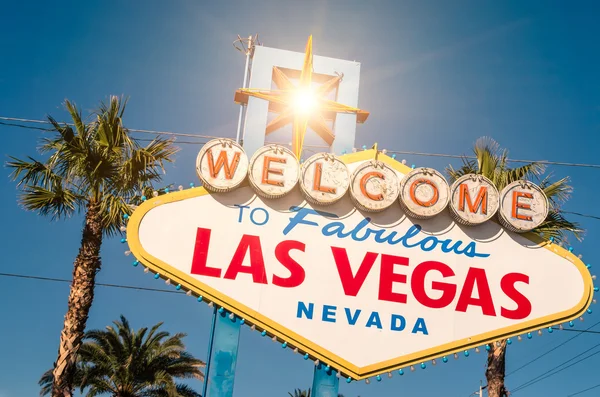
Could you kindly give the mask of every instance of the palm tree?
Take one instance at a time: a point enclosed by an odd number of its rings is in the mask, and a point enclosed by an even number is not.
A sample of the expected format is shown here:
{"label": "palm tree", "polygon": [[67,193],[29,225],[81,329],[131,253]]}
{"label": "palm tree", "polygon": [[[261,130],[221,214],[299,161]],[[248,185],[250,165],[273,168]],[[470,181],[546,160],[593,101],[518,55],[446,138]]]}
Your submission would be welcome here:
{"label": "palm tree", "polygon": [[[95,330],[87,331],[77,355],[73,386],[79,388],[81,392],[88,388],[86,396],[90,397],[109,393],[112,397],[200,397],[200,394],[189,387],[175,382],[175,378],[195,378],[203,381],[204,375],[199,369],[205,367],[205,363],[186,352],[182,340],[185,334],[179,333],[172,336],[167,332],[158,330],[163,323],[155,324],[148,333],[148,328],[142,328],[136,332],[131,329],[125,317],[121,316],[119,321],[114,321],[114,326],[107,326],[105,330]],[[53,389],[53,369],[49,369],[38,382],[42,387],[40,396],[48,395]]]}
{"label": "palm tree", "polygon": [[[490,179],[499,190],[515,181],[525,179],[539,179],[538,185],[543,189],[549,200],[550,208],[547,218],[540,226],[533,230],[534,233],[545,238],[553,237],[557,243],[563,242],[569,233],[580,239],[581,230],[578,225],[564,218],[560,210],[561,204],[568,200],[572,188],[567,177],[554,182],[550,182],[550,174],[542,178],[545,171],[544,165],[537,162],[532,162],[516,168],[508,167],[508,150],[501,150],[497,142],[490,138],[484,137],[476,141],[473,149],[476,159],[469,159],[463,156],[463,164],[458,170],[449,165],[446,170],[451,183],[465,174],[480,174]],[[486,373],[488,397],[504,397],[508,394],[504,384],[505,374],[506,340],[501,340],[496,343],[489,344]]]}
{"label": "palm tree", "polygon": [[47,117],[55,134],[52,138],[44,138],[39,151],[48,157],[44,162],[29,157],[26,161],[12,157],[7,166],[12,169],[11,178],[17,182],[20,189],[19,202],[25,209],[35,211],[54,220],[68,217],[77,211],[86,213],[79,252],[74,261],[73,277],[63,329],[61,333],[57,359],[53,368],[54,378],[53,397],[71,397],[77,349],[81,343],[94,294],[95,276],[101,267],[100,252],[103,237],[119,233],[124,214],[131,214],[130,201],[138,197],[155,181],[160,180],[164,163],[171,161],[176,150],[171,141],[157,138],[142,148],[128,133],[121,123],[126,103],[113,95],[108,105],[102,103],[87,125],[76,106],[67,100],[65,105],[72,119],[72,125],[58,123],[53,117]]}

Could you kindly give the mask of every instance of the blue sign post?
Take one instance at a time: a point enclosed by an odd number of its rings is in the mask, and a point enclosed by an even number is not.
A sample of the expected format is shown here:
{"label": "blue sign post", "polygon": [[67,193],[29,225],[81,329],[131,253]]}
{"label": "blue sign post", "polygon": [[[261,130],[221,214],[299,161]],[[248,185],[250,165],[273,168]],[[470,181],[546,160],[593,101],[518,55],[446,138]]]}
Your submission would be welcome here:
{"label": "blue sign post", "polygon": [[313,380],[311,396],[320,397],[337,397],[339,389],[339,379],[335,371],[320,363],[315,366]]}
{"label": "blue sign post", "polygon": [[[219,309],[215,307],[213,315],[213,322],[211,332],[211,339],[209,342],[209,354],[207,359],[206,374],[203,397],[232,397],[234,384],[241,324],[238,318],[234,314],[229,315],[226,311]],[[229,318],[233,315],[233,319]]]}

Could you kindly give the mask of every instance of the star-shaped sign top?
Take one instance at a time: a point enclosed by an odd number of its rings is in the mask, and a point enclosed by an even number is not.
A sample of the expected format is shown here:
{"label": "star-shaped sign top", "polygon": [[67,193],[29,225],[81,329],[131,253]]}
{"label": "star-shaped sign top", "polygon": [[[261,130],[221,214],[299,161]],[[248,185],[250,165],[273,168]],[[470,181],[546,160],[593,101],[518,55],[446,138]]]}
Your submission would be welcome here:
{"label": "star-shaped sign top", "polygon": [[350,113],[357,114],[357,123],[364,123],[369,116],[369,112],[333,101],[326,97],[337,87],[342,79],[341,75],[332,77],[319,86],[312,88],[313,74],[312,34],[308,40],[306,47],[304,61],[298,84],[294,84],[286,74],[278,67],[273,67],[273,80],[278,90],[266,90],[246,88],[238,89],[234,99],[236,103],[247,104],[250,96],[269,101],[269,110],[279,114],[267,125],[265,133],[267,135],[293,122],[292,150],[299,160],[300,159],[305,135],[308,127],[315,131],[330,147],[335,139],[334,133],[327,124],[327,120],[333,120],[336,113]]}

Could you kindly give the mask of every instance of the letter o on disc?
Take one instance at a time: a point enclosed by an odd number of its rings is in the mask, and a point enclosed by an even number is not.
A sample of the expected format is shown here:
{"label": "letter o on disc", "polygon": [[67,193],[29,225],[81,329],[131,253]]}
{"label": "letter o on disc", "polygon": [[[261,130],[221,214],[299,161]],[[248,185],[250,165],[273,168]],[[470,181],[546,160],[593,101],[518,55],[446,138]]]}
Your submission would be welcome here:
{"label": "letter o on disc", "polygon": [[345,163],[335,155],[327,153],[319,153],[312,156],[303,163],[300,168],[300,188],[307,201],[313,204],[326,205],[330,205],[338,201],[344,196],[350,185],[350,173]]}
{"label": "letter o on disc", "polygon": [[248,171],[250,184],[257,194],[265,198],[273,199],[282,197],[287,194],[294,188],[298,181],[299,177],[299,165],[296,157],[291,150],[279,145],[268,145],[257,150],[250,160],[250,163]]}
{"label": "letter o on disc", "polygon": [[548,215],[549,207],[549,203],[547,197],[541,188],[533,183],[526,181],[516,181],[506,186],[501,192],[499,201],[500,205],[498,217],[502,225],[509,230],[518,233],[523,233],[529,231],[542,224]]}
{"label": "letter o on disc", "polygon": [[196,161],[196,171],[204,187],[209,191],[219,193],[231,191],[235,189],[243,182],[247,175],[248,169],[248,158],[242,147],[236,142],[230,139],[215,139],[206,143],[199,152]]}
{"label": "letter o on disc", "polygon": [[393,204],[399,196],[399,179],[395,171],[390,167],[384,163],[376,161],[368,161],[358,166],[352,174],[350,185],[351,198],[358,209],[368,212],[379,212],[384,210]]}
{"label": "letter o on disc", "polygon": [[437,215],[445,209],[449,202],[450,190],[447,182],[441,173],[435,170],[427,168],[417,168],[405,175],[400,182],[400,203],[402,208],[407,215],[419,219],[426,219]]}
{"label": "letter o on disc", "polygon": [[498,210],[499,206],[499,192],[493,183],[487,178],[481,175],[473,174],[468,174],[457,179],[452,185],[450,189],[451,194],[450,203],[450,212],[454,219],[461,224],[473,226],[486,222],[494,216]]}

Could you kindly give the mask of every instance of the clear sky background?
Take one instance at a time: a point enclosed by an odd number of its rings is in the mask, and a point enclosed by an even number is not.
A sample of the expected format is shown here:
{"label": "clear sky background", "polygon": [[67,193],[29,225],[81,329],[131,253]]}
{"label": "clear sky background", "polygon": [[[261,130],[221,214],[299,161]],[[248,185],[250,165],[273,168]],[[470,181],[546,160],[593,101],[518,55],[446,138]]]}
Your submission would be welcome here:
{"label": "clear sky background", "polygon": [[[234,137],[239,107],[233,103],[233,93],[242,83],[244,57],[230,45],[237,35],[259,34],[265,46],[303,52],[308,34],[314,34],[314,54],[362,62],[359,106],[372,112],[367,123],[358,127],[356,147],[378,142],[381,148],[451,154],[469,153],[474,140],[483,135],[492,136],[510,150],[512,158],[598,163],[600,112],[600,3],[592,1],[292,1],[171,1],[3,2],[0,14],[0,116],[42,119],[48,114],[67,121],[61,102],[67,97],[87,112],[111,94],[131,96],[125,120],[128,127]],[[37,380],[55,359],[70,285],[64,283],[0,277],[0,397],[30,397],[38,394]],[[16,191],[5,168],[0,179],[1,248],[0,272],[70,279],[72,263],[79,246],[82,221],[79,216],[59,224],[23,211],[16,205]],[[164,321],[166,330],[187,332],[186,344],[194,355],[205,360],[212,309],[182,295],[98,287],[87,327],[100,329],[124,313],[136,328]],[[260,397],[286,396],[288,391],[311,386],[313,365],[245,327],[242,332],[235,387],[235,396]],[[342,383],[340,391],[347,396],[437,396],[468,397],[484,378],[485,354],[475,355],[377,382]],[[600,334],[584,334],[518,371],[519,367],[578,333],[556,332],[509,346],[507,389],[512,390],[568,359],[600,343]],[[599,383],[600,354],[515,393],[519,397],[565,396]],[[117,238],[105,241],[102,251],[103,267],[97,282],[163,288],[167,286],[132,266]],[[573,167],[550,167],[556,178],[570,175],[575,189],[566,210],[598,215],[600,169]],[[33,156],[42,132],[0,125],[2,155]],[[168,169],[164,182],[187,185],[197,181],[193,164],[200,145],[183,144],[175,164]],[[585,241],[572,245],[588,264],[596,264],[600,220],[575,217],[587,230]],[[408,163],[442,169],[450,159],[405,155]],[[575,327],[583,329],[600,320],[595,312]],[[580,396],[598,396],[600,388]]]}

